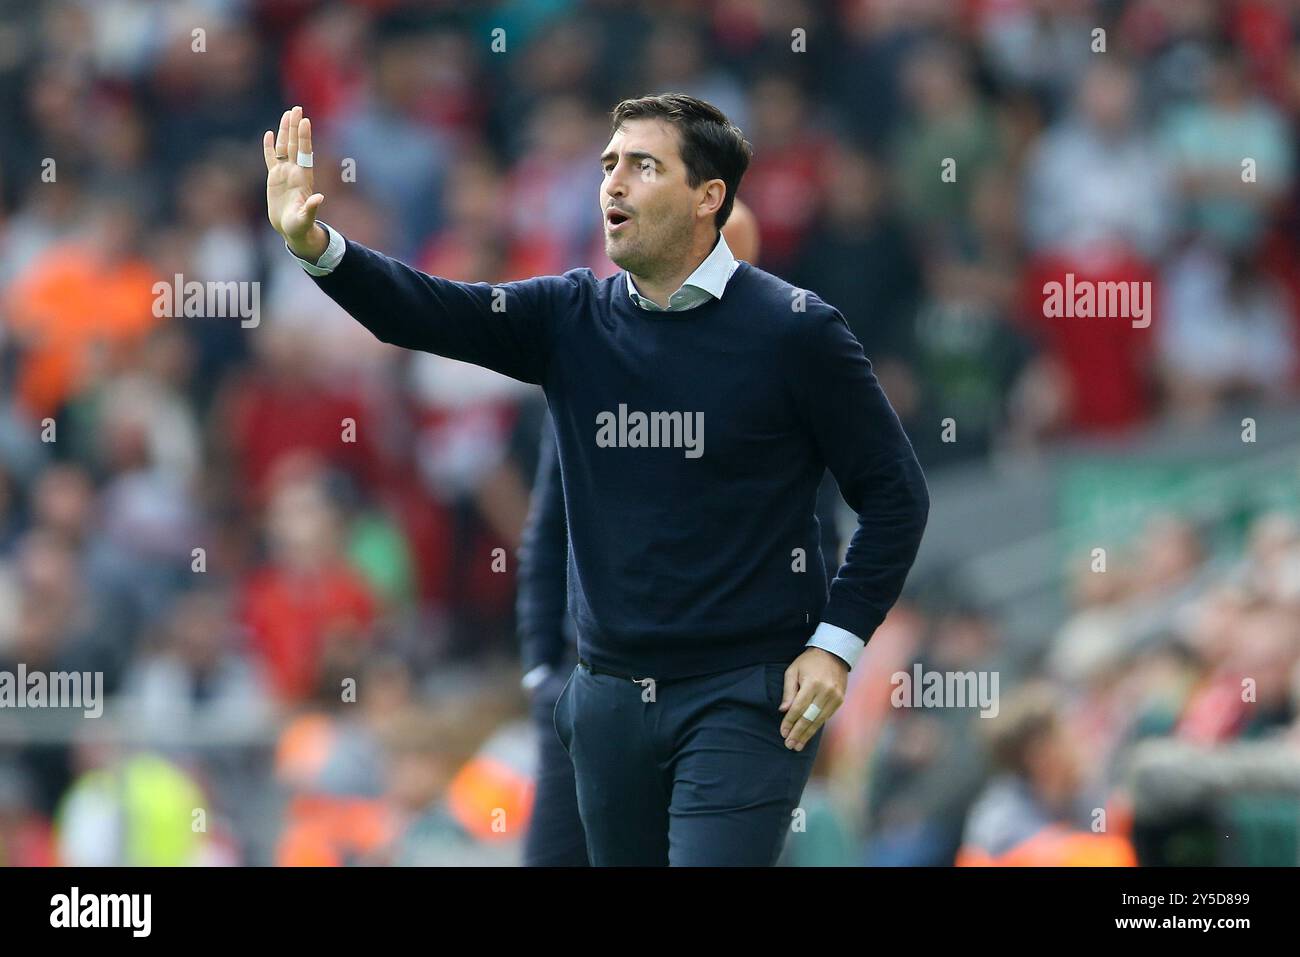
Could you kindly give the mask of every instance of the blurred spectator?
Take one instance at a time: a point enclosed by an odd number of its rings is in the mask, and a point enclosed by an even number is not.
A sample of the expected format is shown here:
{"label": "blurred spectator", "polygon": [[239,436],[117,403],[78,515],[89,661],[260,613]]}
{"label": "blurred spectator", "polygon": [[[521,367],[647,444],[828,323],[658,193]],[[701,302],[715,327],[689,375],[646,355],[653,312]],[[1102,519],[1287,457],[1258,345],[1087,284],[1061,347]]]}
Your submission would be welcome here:
{"label": "blurred spectator", "polygon": [[1063,107],[1071,88],[1077,85],[1087,65],[1091,50],[1079,39],[1089,35],[1093,23],[1088,18],[1088,4],[1079,2],[1052,2],[1048,0],[1010,0],[1006,2],[982,4],[976,9],[975,39],[985,52],[991,69],[1005,84],[1030,90],[1050,111],[1057,112]]}
{"label": "blurred spectator", "polygon": [[233,855],[226,843],[228,836],[216,829],[194,827],[195,813],[208,805],[202,790],[184,770],[156,756],[142,753],[112,757],[105,751],[105,764],[89,768],[77,778],[62,802],[55,819],[59,864],[76,867],[139,867],[204,866],[233,863]]}
{"label": "blurred spectator", "polygon": [[556,273],[587,264],[587,253],[593,233],[599,233],[599,189],[601,176],[597,160],[607,137],[607,123],[602,124],[583,98],[570,95],[557,96],[541,101],[524,122],[526,136],[522,153],[508,173],[504,185],[503,208],[508,218],[508,236],[531,253],[530,267],[542,266],[539,256],[546,252],[545,272]]}
{"label": "blurred spectator", "polygon": [[269,690],[257,667],[234,642],[231,598],[216,590],[195,590],[179,597],[169,612],[159,647],[139,659],[124,681],[124,694],[138,704],[142,721],[173,725],[202,720],[210,724],[255,722],[270,712]]}
{"label": "blurred spectator", "polygon": [[[1151,357],[1155,350],[1153,329],[1160,321],[1161,299],[1151,294],[1158,278],[1148,262],[1116,248],[1091,247],[1085,254],[1046,255],[1031,262],[1021,274],[1021,299],[1015,316],[1039,349],[1011,397],[1013,420],[1036,442],[1073,435],[1117,434],[1132,430],[1151,420],[1157,406]],[[1050,315],[1046,306],[1050,288],[1068,288],[1126,289],[1130,307],[1108,316]],[[1145,305],[1146,317],[1136,316],[1137,296]]]}
{"label": "blurred spectator", "polygon": [[448,219],[443,228],[434,234],[421,252],[417,266],[431,274],[466,281],[508,282],[542,274],[562,260],[563,253],[548,230],[531,230],[523,225],[522,210],[513,210],[501,203],[501,171],[492,157],[481,151],[469,152],[454,165],[449,174]]}
{"label": "blurred spectator", "polygon": [[[399,822],[400,833],[391,850],[391,862],[400,866],[485,866],[518,865],[521,854],[521,835],[526,833],[532,798],[531,750],[526,747],[528,730],[517,722],[501,725],[503,715],[498,710],[497,731],[484,741],[484,724],[476,724],[449,713],[394,728],[388,740],[393,758],[388,800]],[[502,707],[504,702],[488,702],[487,711]],[[476,699],[476,716],[482,705]]]}
{"label": "blurred spectator", "polygon": [[812,224],[825,186],[825,169],[829,156],[830,141],[812,123],[813,110],[801,87],[790,77],[769,75],[756,82],[751,96],[755,108],[753,131],[745,131],[755,151],[744,180],[744,194],[759,223],[764,268],[781,276],[791,268]]}
{"label": "blurred spectator", "polygon": [[136,254],[143,223],[123,201],[105,201],[98,207],[84,236],[53,247],[35,259],[7,291],[10,332],[25,349],[15,392],[27,413],[37,418],[51,415],[113,358],[112,351],[136,340],[155,324],[152,267]]}
{"label": "blurred spectator", "polygon": [[913,53],[904,67],[905,92],[910,111],[894,145],[894,169],[906,215],[927,243],[961,227],[969,211],[972,189],[982,172],[1002,161],[1003,143],[990,109],[979,96],[971,77],[968,59],[962,49],[932,42]]}
{"label": "blurred spectator", "polygon": [[[971,198],[970,216],[953,230],[952,241],[932,250],[926,262],[926,295],[915,318],[908,364],[920,395],[915,444],[927,465],[986,458],[1003,428],[1018,428],[1006,398],[1033,355],[1032,343],[1014,321],[1018,295],[1017,276],[1020,254],[1016,223],[1016,193],[1008,177],[992,169],[980,174]],[[955,441],[944,436],[943,423],[950,418],[956,426]]]}
{"label": "blurred spectator", "polygon": [[276,861],[283,865],[339,866],[353,864],[389,864],[423,866],[517,863],[518,843],[511,835],[522,834],[527,822],[526,776],[512,799],[499,790],[499,762],[475,756],[512,707],[486,689],[477,689],[472,710],[459,700],[432,709],[416,703],[408,672],[398,659],[381,658],[366,665],[358,681],[355,704],[335,702],[325,710],[306,713],[291,723],[280,740],[277,757],[278,776],[291,793],[284,829],[277,842]]}
{"label": "blurred spectator", "polygon": [[749,99],[734,74],[718,66],[698,25],[687,19],[663,19],[652,24],[641,61],[642,75],[633,85],[638,90],[672,90],[697,97],[716,106],[737,126],[743,130],[749,129]]}
{"label": "blurred spectator", "polygon": [[214,427],[233,467],[232,486],[244,507],[256,507],[265,503],[272,475],[283,458],[295,453],[309,453],[371,488],[379,483],[395,454],[381,442],[384,418],[368,413],[371,398],[353,383],[340,382],[337,377],[326,377],[314,362],[313,339],[307,330],[274,326],[256,339],[260,360],[227,379],[218,402]]}
{"label": "blurred spectator", "polygon": [[1277,401],[1286,396],[1297,367],[1297,351],[1289,306],[1281,289],[1260,268],[1256,251],[1238,250],[1221,253],[1204,244],[1190,247],[1171,263],[1162,284],[1167,299],[1158,331],[1158,369],[1170,408],[1179,415],[1203,420],[1229,401],[1259,398]]}
{"label": "blurred spectator", "polygon": [[[839,307],[873,364],[879,366],[891,359],[897,361],[909,354],[915,310],[923,287],[917,254],[891,200],[887,173],[873,157],[863,151],[841,145],[828,153],[827,181],[813,226],[802,246],[801,256],[791,271],[792,280]],[[891,391],[891,400],[898,408],[898,401]]]}
{"label": "blurred spectator", "polygon": [[1176,736],[1198,743],[1216,743],[1236,738],[1252,738],[1278,732],[1293,722],[1297,714],[1291,682],[1300,654],[1296,614],[1261,601],[1248,606],[1234,623],[1234,640],[1191,697],[1175,731]]}
{"label": "blurred spectator", "polygon": [[350,112],[339,118],[337,126],[320,129],[321,142],[329,142],[339,155],[354,162],[356,187],[381,205],[386,216],[395,221],[393,254],[408,259],[422,238],[441,221],[443,180],[452,155],[453,141],[448,135],[423,121],[432,91],[428,79],[437,62],[428,35],[387,36],[373,51],[374,64],[365,91]]}
{"label": "blurred spectator", "polygon": [[1073,116],[1044,134],[1028,161],[1026,175],[1025,231],[1035,252],[1079,253],[1099,244],[1120,254],[1128,250],[1148,260],[1160,254],[1167,242],[1175,213],[1168,166],[1151,136],[1145,132],[1137,113],[1135,76],[1129,67],[1107,58],[1088,69],[1078,93]]}
{"label": "blurred spectator", "polygon": [[1271,209],[1280,198],[1291,175],[1293,143],[1277,109],[1251,91],[1240,54],[1230,48],[1219,50],[1208,72],[1205,97],[1170,111],[1162,134],[1184,196],[1186,226],[1228,248],[1250,248],[1266,224]]}
{"label": "blurred spectator", "polygon": [[379,608],[363,578],[345,560],[339,512],[329,498],[322,474],[305,461],[287,463],[274,479],[267,514],[267,562],[247,580],[242,601],[243,619],[250,631],[251,646],[268,673],[277,698],[286,703],[297,703],[318,694],[335,695],[339,689],[326,683],[335,676],[355,675],[366,643],[371,639]]}
{"label": "blurred spectator", "polygon": [[55,864],[53,834],[48,819],[36,809],[27,777],[17,768],[0,764],[0,867],[49,867]]}
{"label": "blurred spectator", "polygon": [[1053,690],[1047,686],[1029,686],[1003,704],[1000,715],[989,723],[993,761],[999,772],[971,808],[957,864],[969,866],[1007,865],[1034,866],[1131,866],[1137,863],[1132,847],[1124,835],[1094,832],[1090,827],[1095,818],[1080,791],[1082,762],[1057,707]]}
{"label": "blurred spectator", "polygon": [[[950,863],[959,849],[964,816],[984,777],[984,756],[977,735],[977,724],[989,720],[947,701],[948,706],[926,709],[900,707],[891,697],[895,718],[887,725],[873,757],[866,858],[862,863],[873,866],[932,866]],[[914,662],[927,673],[997,675],[999,682],[1010,679],[996,647],[997,637],[992,624],[977,609],[958,606],[939,615],[926,642],[901,672],[910,681]],[[897,672],[890,679],[891,692],[898,690]]]}

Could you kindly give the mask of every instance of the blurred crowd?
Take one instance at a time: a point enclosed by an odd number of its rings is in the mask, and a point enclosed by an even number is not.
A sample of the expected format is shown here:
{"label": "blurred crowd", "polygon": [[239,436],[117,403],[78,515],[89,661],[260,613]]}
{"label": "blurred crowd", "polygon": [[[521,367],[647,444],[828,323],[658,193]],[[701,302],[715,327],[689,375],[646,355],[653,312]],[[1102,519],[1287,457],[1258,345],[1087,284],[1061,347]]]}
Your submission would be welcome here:
{"label": "blurred crowd", "polygon": [[[744,130],[756,153],[739,192],[761,226],[760,265],[837,305],[864,346],[928,473],[994,456],[1026,456],[1068,437],[1116,437],[1169,420],[1203,423],[1234,403],[1294,405],[1300,380],[1300,193],[1294,145],[1300,117],[1300,3],[1295,0],[517,0],[495,3],[382,0],[0,0],[0,668],[102,671],[115,734],[80,728],[59,739],[0,735],[0,863],[514,863],[530,806],[532,753],[513,628],[514,571],[545,404],[538,390],[471,366],[381,345],[314,287],[266,222],[260,137],[294,103],[312,116],[321,217],[352,238],[439,276],[498,282],[585,266],[609,276],[596,206],[609,109],[622,97],[676,89],[716,103]],[[1044,862],[1127,861],[1124,755],[1139,738],[1162,735],[1208,745],[1275,733],[1297,741],[1300,545],[1293,516],[1260,515],[1244,555],[1216,554],[1187,517],[1165,515],[1135,535],[1130,559],[1071,581],[1069,620],[1043,623],[1041,654],[1009,660],[1000,622],[976,601],[907,596],[872,641],[805,795],[809,824],[787,846],[787,863],[987,863],[1014,851]],[[1004,697],[1000,718],[891,707],[889,675],[918,661],[935,670],[998,670]],[[1153,323],[1044,317],[1043,285],[1069,275],[1097,282],[1152,282]],[[257,319],[159,316],[153,284],[259,282]],[[1096,808],[1108,808],[1115,845],[1076,847]]]}
{"label": "blurred crowd", "polygon": [[[1290,511],[1265,511],[1250,521],[1241,551],[1213,551],[1207,544],[1217,530],[1175,513],[1154,513],[1099,575],[1084,556],[1072,564],[1068,616],[1028,653],[1010,648],[998,620],[961,594],[902,602],[873,639],[852,675],[845,706],[832,723],[811,793],[865,830],[861,844],[807,848],[818,863],[897,865],[984,864],[1066,865],[1135,863],[1162,864],[1260,863],[1200,849],[1180,853],[1162,818],[1134,805],[1131,785],[1134,751],[1139,744],[1161,739],[1195,749],[1225,748],[1239,742],[1271,742],[1278,747],[1268,760],[1283,769],[1300,767],[1300,524]],[[893,675],[911,673],[916,662],[927,672],[998,674],[997,715],[984,717],[972,706],[932,709],[898,708]],[[1255,825],[1227,817],[1228,793],[1198,810],[1198,821],[1236,830]],[[1289,847],[1297,847],[1300,795],[1282,789],[1279,797],[1290,810]],[[1259,778],[1236,782],[1245,794],[1262,787]]]}

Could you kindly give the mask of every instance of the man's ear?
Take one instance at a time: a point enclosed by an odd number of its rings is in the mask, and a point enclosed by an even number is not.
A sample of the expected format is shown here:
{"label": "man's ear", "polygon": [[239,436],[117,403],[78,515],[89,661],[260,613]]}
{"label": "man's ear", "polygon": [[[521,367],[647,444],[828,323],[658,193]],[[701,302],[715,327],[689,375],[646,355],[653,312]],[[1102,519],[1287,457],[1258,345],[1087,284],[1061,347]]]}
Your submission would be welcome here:
{"label": "man's ear", "polygon": [[717,211],[721,206],[726,196],[726,185],[721,179],[714,179],[704,183],[704,191],[697,209],[697,214],[704,218],[711,218],[715,216]]}

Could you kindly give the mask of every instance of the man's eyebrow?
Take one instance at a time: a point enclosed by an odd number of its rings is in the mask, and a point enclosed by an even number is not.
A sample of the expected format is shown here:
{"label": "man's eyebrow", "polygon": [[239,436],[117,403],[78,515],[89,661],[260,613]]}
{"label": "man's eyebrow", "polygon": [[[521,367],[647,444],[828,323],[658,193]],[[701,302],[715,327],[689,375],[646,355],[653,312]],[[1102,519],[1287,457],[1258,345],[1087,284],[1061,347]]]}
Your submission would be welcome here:
{"label": "man's eyebrow", "polygon": [[[628,151],[626,155],[635,159],[641,159],[648,158],[654,161],[657,165],[661,166],[665,165],[662,161],[652,154],[642,151]],[[603,164],[617,158],[617,153],[611,150],[601,156],[600,161]]]}

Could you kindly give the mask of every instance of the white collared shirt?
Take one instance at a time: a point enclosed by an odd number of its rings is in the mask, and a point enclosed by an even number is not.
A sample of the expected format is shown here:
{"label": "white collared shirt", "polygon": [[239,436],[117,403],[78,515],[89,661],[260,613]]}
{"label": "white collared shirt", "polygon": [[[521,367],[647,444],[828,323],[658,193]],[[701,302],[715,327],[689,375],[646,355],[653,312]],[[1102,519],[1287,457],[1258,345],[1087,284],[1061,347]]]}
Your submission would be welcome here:
{"label": "white collared shirt", "polygon": [[653,301],[639,294],[630,273],[625,273],[627,289],[632,301],[647,311],[683,311],[697,306],[712,299],[720,299],[730,278],[740,263],[734,257],[723,235],[719,233],[718,239],[710,253],[670,297],[667,309],[661,307]]}

